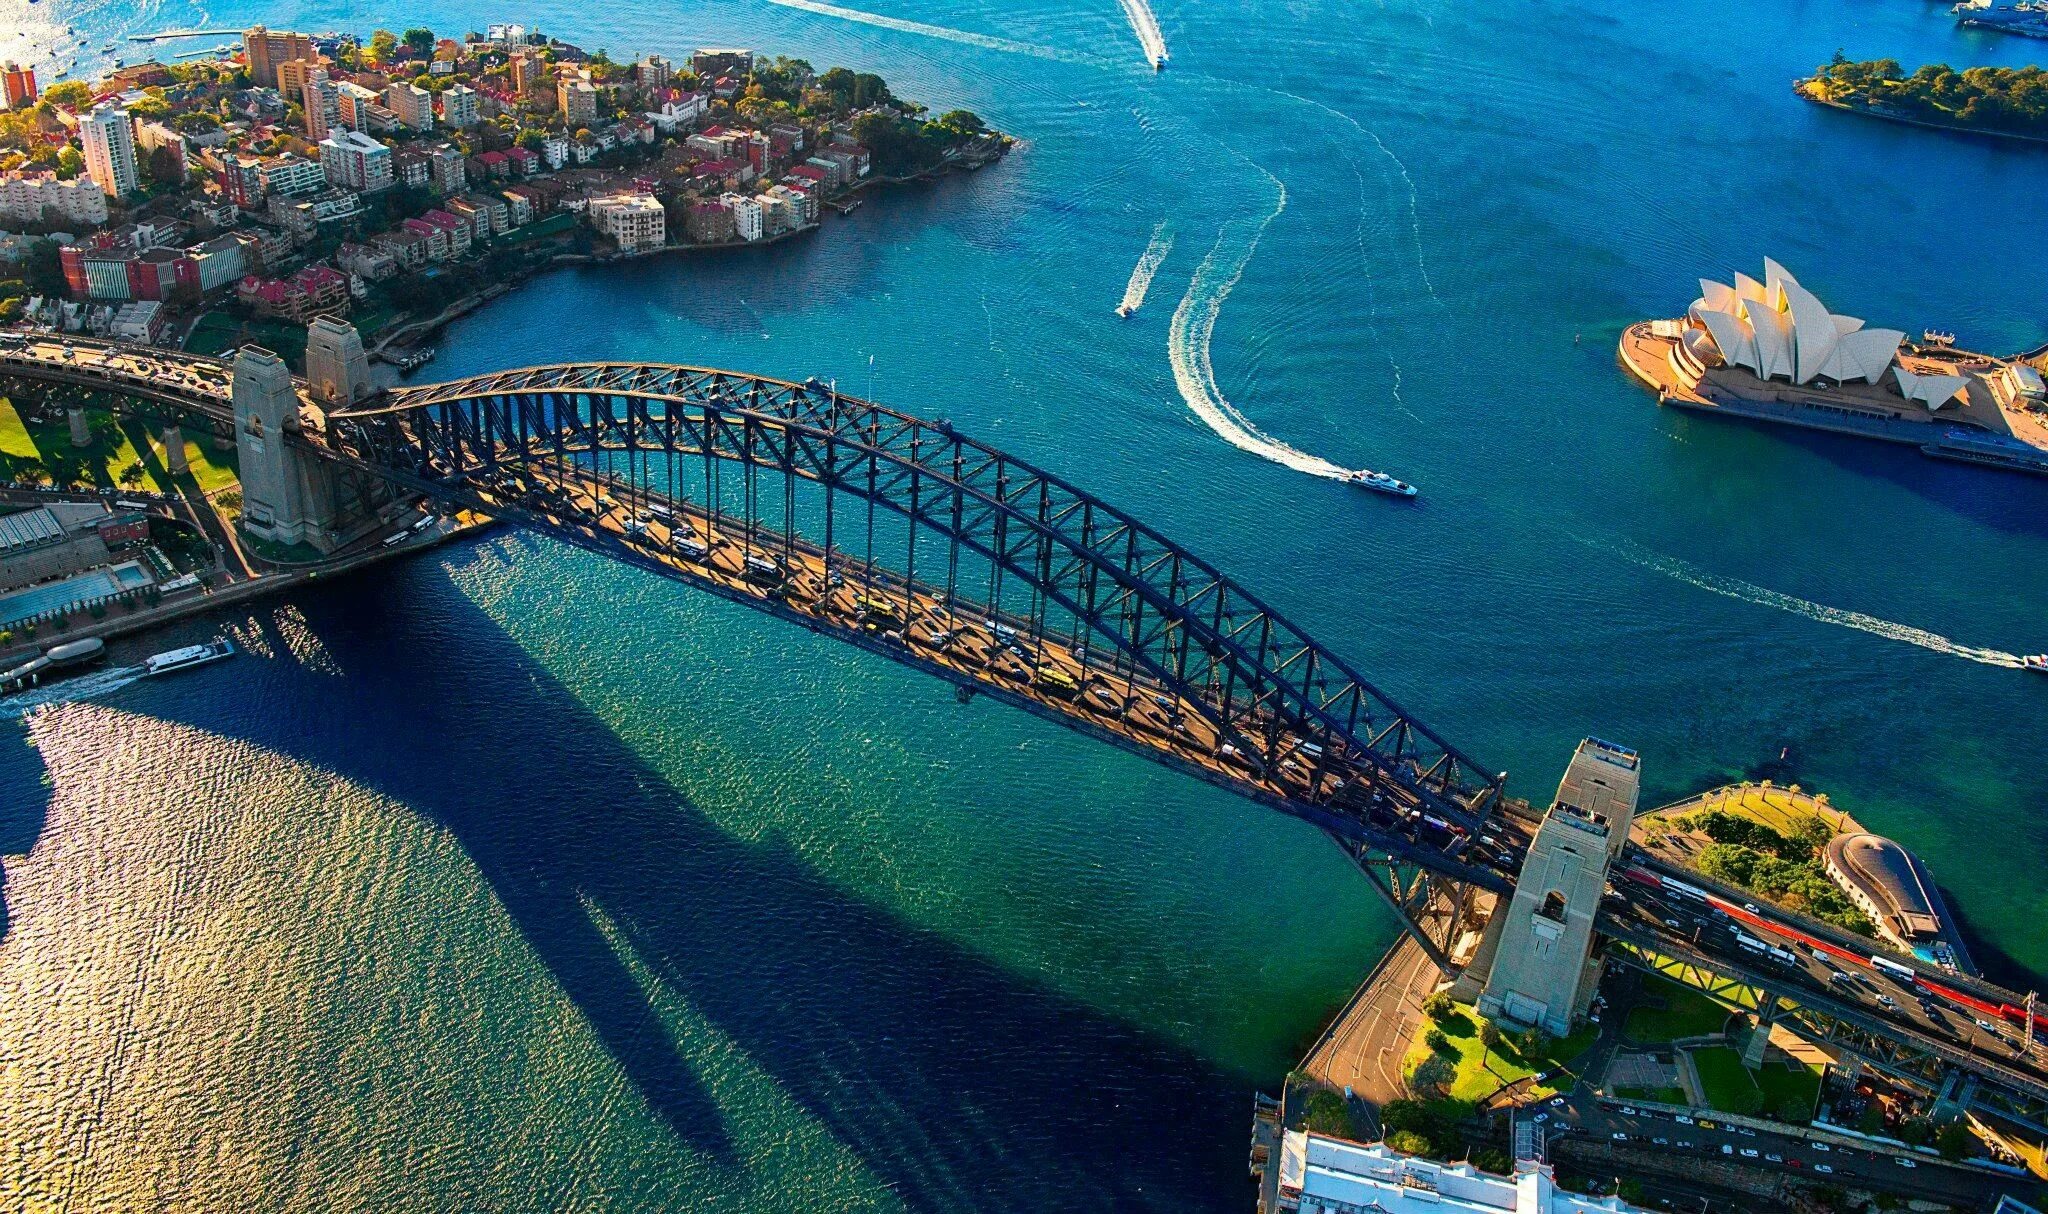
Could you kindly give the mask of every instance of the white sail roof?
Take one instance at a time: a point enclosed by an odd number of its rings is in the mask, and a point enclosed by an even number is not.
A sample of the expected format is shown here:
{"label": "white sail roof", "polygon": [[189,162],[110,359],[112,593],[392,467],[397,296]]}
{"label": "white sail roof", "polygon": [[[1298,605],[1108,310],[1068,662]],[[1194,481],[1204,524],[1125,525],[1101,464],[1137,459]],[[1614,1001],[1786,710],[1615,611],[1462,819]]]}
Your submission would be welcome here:
{"label": "white sail roof", "polygon": [[1909,371],[1902,365],[1895,368],[1894,372],[1901,395],[1907,399],[1921,401],[1930,412],[1937,411],[1968,384],[1968,376],[1937,374],[1918,374]]}
{"label": "white sail roof", "polygon": [[1729,364],[1745,368],[1764,379],[1782,378],[1799,385],[1825,378],[1838,382],[1860,380],[1875,383],[1893,361],[1905,334],[1895,330],[1866,328],[1860,319],[1832,314],[1779,263],[1766,258],[1763,282],[1738,272],[1732,286],[1701,279],[1702,296],[1692,305],[1691,315],[1712,337]]}

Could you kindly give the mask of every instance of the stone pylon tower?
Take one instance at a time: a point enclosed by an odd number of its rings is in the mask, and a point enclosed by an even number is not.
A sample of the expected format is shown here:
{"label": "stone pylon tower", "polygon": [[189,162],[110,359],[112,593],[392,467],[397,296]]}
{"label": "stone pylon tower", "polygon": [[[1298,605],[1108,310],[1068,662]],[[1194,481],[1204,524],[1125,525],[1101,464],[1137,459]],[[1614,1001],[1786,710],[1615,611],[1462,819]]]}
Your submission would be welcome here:
{"label": "stone pylon tower", "polygon": [[345,407],[373,393],[368,361],[358,331],[349,323],[322,315],[309,324],[306,357],[307,380],[313,398],[325,408]]}
{"label": "stone pylon tower", "polygon": [[233,400],[243,499],[242,527],[253,535],[283,544],[305,543],[323,552],[331,551],[336,543],[333,479],[330,472],[305,453],[292,450],[287,438],[299,430],[300,397],[287,365],[277,355],[260,347],[244,346],[234,360]]}
{"label": "stone pylon tower", "polygon": [[1567,1033],[1597,987],[1598,965],[1591,958],[1595,919],[1606,888],[1609,865],[1627,840],[1639,792],[1639,759],[1635,751],[1589,737],[1578,746],[1552,805],[1534,837],[1508,908],[1496,912],[1498,934],[1492,966],[1478,1004],[1483,1013],[1560,1035]]}

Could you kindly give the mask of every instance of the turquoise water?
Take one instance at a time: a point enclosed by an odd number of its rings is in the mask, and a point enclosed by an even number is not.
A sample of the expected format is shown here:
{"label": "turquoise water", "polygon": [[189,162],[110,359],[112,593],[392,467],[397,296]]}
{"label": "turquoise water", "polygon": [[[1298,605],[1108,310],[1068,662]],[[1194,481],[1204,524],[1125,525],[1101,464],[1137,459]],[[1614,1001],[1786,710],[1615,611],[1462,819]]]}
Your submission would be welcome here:
{"label": "turquoise water", "polygon": [[[2043,970],[2044,691],[2002,657],[2048,648],[2048,487],[1887,448],[1663,413],[1614,366],[1619,329],[1775,255],[1837,311],[1998,349],[2038,343],[2040,254],[2019,235],[2048,182],[2044,153],[1862,122],[1797,103],[1788,81],[1832,54],[2015,64],[2040,48],[1957,34],[1933,6],[1762,0],[1662,4],[1157,4],[1172,67],[1154,76],[1115,3],[894,1],[867,20],[769,3],[502,12],[462,0],[441,32],[513,17],[612,53],[741,44],[878,69],[906,96],[974,109],[1024,142],[1000,168],[881,196],[812,239],[771,249],[552,275],[450,330],[434,377],[553,359],[652,358],[810,376],[956,423],[1131,508],[1253,586],[1527,796],[1547,796],[1574,741],[1590,732],[1641,748],[1653,801],[1765,770],[1822,791],[1929,862],[1993,968]],[[286,1208],[1245,1209],[1245,1112],[1387,939],[1386,921],[1332,848],[1300,825],[868,658],[534,537],[504,533],[230,620],[247,657],[29,714],[0,758],[8,927],[0,954],[0,1204]],[[194,24],[404,28],[405,10],[350,5],[77,7],[46,0],[31,14],[92,35]],[[1423,488],[1414,504],[1360,494],[1315,474],[1326,466],[1383,468]],[[1147,245],[1172,234],[1137,317],[1113,316]]]}

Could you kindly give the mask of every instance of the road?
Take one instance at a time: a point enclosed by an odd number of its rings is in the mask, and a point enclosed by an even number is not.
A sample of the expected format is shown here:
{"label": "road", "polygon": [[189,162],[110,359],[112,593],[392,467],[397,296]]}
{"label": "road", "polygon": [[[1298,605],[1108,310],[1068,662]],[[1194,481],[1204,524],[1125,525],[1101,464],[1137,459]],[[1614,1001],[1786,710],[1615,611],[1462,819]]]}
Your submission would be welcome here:
{"label": "road", "polygon": [[[2029,1047],[2022,1027],[1950,1002],[1922,986],[1886,974],[1865,961],[1853,962],[1750,923],[1670,884],[1656,889],[1625,878],[1614,882],[1605,902],[1611,933],[1661,936],[1674,956],[1696,955],[1711,969],[1716,958],[1741,959],[1736,965],[1807,1006],[1857,1017],[1892,1034],[1955,1052],[1974,1069],[2003,1080],[2048,1089],[2048,1034],[2037,1034]],[[1986,984],[1908,960],[1910,968],[1941,985],[1972,992]],[[1767,904],[1749,900],[1736,908],[1766,921],[1790,923],[1800,932],[1813,935],[1815,924],[1795,923]],[[1862,940],[1860,956],[1867,959],[1879,946]]]}
{"label": "road", "polygon": [[2028,1179],[2003,1177],[1909,1152],[1815,1142],[1798,1136],[1733,1126],[1711,1114],[1696,1116],[1655,1111],[1597,1097],[1582,1083],[1569,1092],[1533,1108],[1529,1115],[1540,1118],[1550,1138],[1562,1133],[1581,1134],[1626,1150],[1724,1161],[1743,1167],[1783,1174],[1787,1178],[1856,1187],[1864,1186],[1988,1209],[2003,1192],[2025,1199],[2036,1187]]}
{"label": "road", "polygon": [[1378,1134],[1377,1108],[1408,1094],[1401,1074],[1403,1058],[1423,1018],[1422,1002],[1434,988],[1441,975],[1411,935],[1400,935],[1376,971],[1304,1060],[1300,1068],[1313,1077],[1353,1094],[1353,1110],[1364,1115],[1373,1133]]}

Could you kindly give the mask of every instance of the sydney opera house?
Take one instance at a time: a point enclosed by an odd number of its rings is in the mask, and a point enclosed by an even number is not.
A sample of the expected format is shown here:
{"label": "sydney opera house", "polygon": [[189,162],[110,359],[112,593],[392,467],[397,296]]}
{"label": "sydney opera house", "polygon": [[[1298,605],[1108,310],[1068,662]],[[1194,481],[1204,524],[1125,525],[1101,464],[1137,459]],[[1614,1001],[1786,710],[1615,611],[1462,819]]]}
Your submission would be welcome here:
{"label": "sydney opera house", "polygon": [[1701,294],[1680,318],[1630,325],[1620,343],[1620,358],[1630,373],[1657,392],[1662,403],[1920,445],[1931,454],[2034,471],[2048,471],[2048,391],[2034,366],[1938,346],[1911,344],[1900,330],[1870,327],[1859,319],[1834,313],[1779,264],[1766,258],[1762,280],[1738,273],[1730,283],[1701,279]]}

